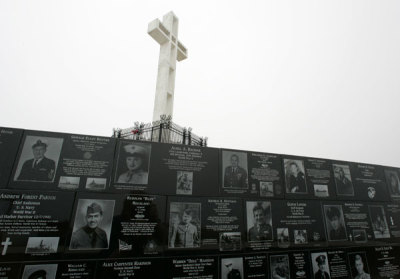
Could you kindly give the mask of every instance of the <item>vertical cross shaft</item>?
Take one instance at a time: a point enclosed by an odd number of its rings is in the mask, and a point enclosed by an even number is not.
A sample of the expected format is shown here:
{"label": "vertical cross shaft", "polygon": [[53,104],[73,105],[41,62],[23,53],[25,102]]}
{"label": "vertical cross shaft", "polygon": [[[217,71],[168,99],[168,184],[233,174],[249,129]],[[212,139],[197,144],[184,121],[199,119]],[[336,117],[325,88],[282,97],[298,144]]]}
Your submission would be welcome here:
{"label": "vertical cross shaft", "polygon": [[158,18],[149,23],[148,28],[148,34],[160,44],[160,50],[157,81],[153,115],[153,121],[160,120],[160,115],[173,116],[173,107],[175,83],[176,67],[176,60],[181,61],[187,58],[187,50],[177,38],[178,34],[178,19],[173,12],[169,12],[168,14],[164,15],[162,24]]}

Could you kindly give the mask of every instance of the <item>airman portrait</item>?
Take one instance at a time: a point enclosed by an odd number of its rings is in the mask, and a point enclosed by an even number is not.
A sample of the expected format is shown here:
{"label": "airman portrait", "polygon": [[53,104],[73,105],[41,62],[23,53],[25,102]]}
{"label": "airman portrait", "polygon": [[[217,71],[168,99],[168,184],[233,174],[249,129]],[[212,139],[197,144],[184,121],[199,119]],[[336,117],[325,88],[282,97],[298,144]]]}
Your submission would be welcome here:
{"label": "airman portrait", "polygon": [[247,216],[248,241],[261,241],[259,242],[267,241],[271,241],[273,238],[272,225],[271,206],[271,202],[255,202],[250,201],[246,202]]}
{"label": "airman portrait", "polygon": [[347,235],[342,207],[341,205],[324,205],[325,219],[326,227],[329,241],[338,241],[343,240],[343,241],[347,240]]}
{"label": "airman portrait", "polygon": [[351,179],[350,167],[347,165],[332,164],[334,173],[336,188],[337,195],[348,196],[354,196],[354,190],[353,185]]}
{"label": "airman portrait", "polygon": [[330,279],[330,272],[327,254],[328,253],[325,252],[321,253],[311,253],[313,270],[314,275],[314,279]]}
{"label": "airman portrait", "polygon": [[386,181],[389,188],[390,193],[391,197],[400,197],[400,185],[399,176],[397,172],[393,170],[385,170]]}
{"label": "airman portrait", "polygon": [[170,205],[170,217],[169,222],[170,226],[169,231],[169,243],[168,248],[195,248],[200,247],[201,235],[201,203],[186,203],[172,202]]}
{"label": "airman portrait", "polygon": [[288,255],[271,255],[270,258],[270,266],[271,278],[274,279],[290,279],[290,270],[289,259]]}
{"label": "airman portrait", "polygon": [[243,260],[242,256],[237,258],[222,258],[221,261],[221,279],[243,279]]}
{"label": "airman portrait", "polygon": [[112,223],[115,200],[98,200],[80,199],[78,202],[72,235],[69,248],[71,250],[85,250],[104,249],[108,249]]}
{"label": "airman portrait", "polygon": [[140,184],[144,185],[148,184],[149,166],[150,160],[151,144],[126,142],[120,144],[117,166],[115,181],[116,183],[133,184]]}
{"label": "airman portrait", "polygon": [[306,194],[307,192],[307,187],[305,177],[304,161],[300,160],[284,159],[284,166],[286,186],[286,192],[289,193],[293,193]]}
{"label": "airman portrait", "polygon": [[47,182],[53,182],[56,174],[57,164],[59,159],[63,141],[63,138],[40,137],[36,136],[27,136],[20,156],[15,175],[14,181],[24,181]]}
{"label": "airman portrait", "polygon": [[229,188],[248,189],[248,175],[247,158],[247,154],[244,152],[240,152],[228,151],[224,150],[222,153],[222,165],[223,163],[222,169],[224,170],[223,175],[223,188]]}

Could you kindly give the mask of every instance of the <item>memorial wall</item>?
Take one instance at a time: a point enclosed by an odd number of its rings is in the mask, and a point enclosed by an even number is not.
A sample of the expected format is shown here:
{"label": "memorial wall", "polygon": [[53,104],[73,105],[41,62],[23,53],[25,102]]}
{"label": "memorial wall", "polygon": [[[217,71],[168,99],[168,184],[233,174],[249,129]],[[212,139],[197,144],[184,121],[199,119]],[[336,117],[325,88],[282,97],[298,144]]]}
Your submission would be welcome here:
{"label": "memorial wall", "polygon": [[72,279],[95,278],[267,278],[271,279],[294,278],[400,278],[400,169],[370,164],[238,150],[211,148],[127,140],[96,136],[68,134],[7,128],[0,128],[0,278],[55,278]]}

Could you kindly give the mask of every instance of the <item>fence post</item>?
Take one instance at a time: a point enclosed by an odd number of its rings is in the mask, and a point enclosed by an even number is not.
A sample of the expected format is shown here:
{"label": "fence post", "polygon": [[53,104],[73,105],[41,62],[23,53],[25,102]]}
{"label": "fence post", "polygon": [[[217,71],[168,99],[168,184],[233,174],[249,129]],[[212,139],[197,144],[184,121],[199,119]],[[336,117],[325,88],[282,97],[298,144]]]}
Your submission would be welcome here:
{"label": "fence post", "polygon": [[188,145],[191,145],[192,136],[191,135],[192,128],[189,127],[188,130]]}
{"label": "fence post", "polygon": [[159,131],[159,137],[158,142],[161,142],[162,136],[163,123],[161,121]]}
{"label": "fence post", "polygon": [[186,128],[183,128],[182,139],[182,144],[186,144]]}

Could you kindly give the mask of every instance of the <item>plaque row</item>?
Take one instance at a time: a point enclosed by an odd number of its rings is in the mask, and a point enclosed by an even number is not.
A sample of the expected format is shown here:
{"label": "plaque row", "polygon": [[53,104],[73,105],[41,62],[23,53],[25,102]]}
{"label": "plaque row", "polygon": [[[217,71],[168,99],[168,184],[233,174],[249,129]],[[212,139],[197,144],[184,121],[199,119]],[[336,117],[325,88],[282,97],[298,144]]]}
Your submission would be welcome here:
{"label": "plaque row", "polygon": [[369,164],[256,152],[136,141],[94,136],[68,134],[7,128],[0,128],[0,187],[11,189],[76,191],[97,192],[121,192],[185,196],[217,196],[277,199],[300,199],[372,201],[400,201],[400,169]]}
{"label": "plaque row", "polygon": [[62,279],[120,278],[133,279],[143,278],[184,279],[190,278],[199,279],[263,278],[275,279],[282,278],[302,279],[306,278],[317,279],[323,278],[328,279],[355,279],[370,278],[379,279],[388,278],[393,279],[400,278],[400,246],[376,246],[371,247],[301,250],[295,250],[273,253],[262,253],[223,255],[205,255],[181,257],[122,259],[109,259],[37,262],[21,263],[0,263],[0,277],[12,279],[20,278],[25,279],[33,278]]}
{"label": "plaque row", "polygon": [[1,249],[0,262],[24,260],[31,261],[61,259],[150,257],[207,254],[221,255],[225,254],[262,251],[280,251],[290,249],[305,249],[323,247],[343,247],[400,244],[400,204],[396,203],[325,201],[307,200],[299,201],[287,200],[243,199],[232,197],[217,198],[213,197],[191,197],[171,196],[73,192],[60,192],[16,190],[2,190],[0,194],[0,229]]}

